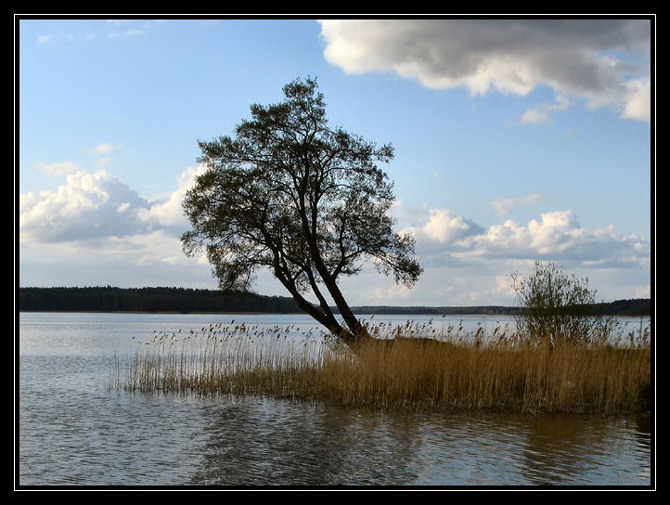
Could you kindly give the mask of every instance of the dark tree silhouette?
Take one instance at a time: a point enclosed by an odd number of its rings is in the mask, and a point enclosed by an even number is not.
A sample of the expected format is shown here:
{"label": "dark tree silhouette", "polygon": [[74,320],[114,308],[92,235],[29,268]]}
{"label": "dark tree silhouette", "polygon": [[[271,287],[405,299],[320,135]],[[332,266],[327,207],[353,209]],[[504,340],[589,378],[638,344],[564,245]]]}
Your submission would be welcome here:
{"label": "dark tree silhouette", "polygon": [[[251,105],[251,119],[242,121],[236,128],[234,137],[223,136],[208,142],[199,142],[202,154],[198,161],[206,165],[207,171],[197,178],[196,185],[185,195],[184,208],[193,228],[182,236],[185,253],[190,254],[204,247],[222,290],[249,290],[257,268],[269,268],[303,310],[347,343],[370,337],[351,309],[338,285],[338,278],[358,274],[364,261],[372,261],[381,273],[394,276],[396,282],[412,286],[423,270],[411,255],[414,250],[413,237],[392,232],[394,221],[387,213],[394,200],[391,182],[377,164],[394,158],[391,145],[377,146],[338,127],[328,127],[323,95],[317,91],[316,79],[292,81],[283,88],[285,100],[269,106]],[[326,296],[330,297],[339,311],[344,325],[335,317]],[[318,304],[311,304],[306,297],[310,292],[317,298]]]}

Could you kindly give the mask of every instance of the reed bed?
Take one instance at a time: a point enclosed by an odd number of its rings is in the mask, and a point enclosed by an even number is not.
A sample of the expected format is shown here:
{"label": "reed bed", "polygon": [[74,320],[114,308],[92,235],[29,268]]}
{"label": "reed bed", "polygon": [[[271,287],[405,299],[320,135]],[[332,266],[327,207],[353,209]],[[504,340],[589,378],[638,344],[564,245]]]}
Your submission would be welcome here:
{"label": "reed bed", "polygon": [[432,327],[407,325],[370,328],[376,338],[351,350],[323,335],[304,334],[296,338],[289,327],[260,331],[244,327],[210,327],[198,335],[181,338],[164,335],[140,346],[119,383],[127,391],[252,395],[334,403],[349,406],[422,411],[489,410],[531,413],[558,412],[617,414],[645,411],[651,406],[651,356],[648,334],[630,334],[586,344],[557,343],[551,346],[531,343],[500,328],[489,331],[479,329],[469,333],[449,330],[436,333]]}

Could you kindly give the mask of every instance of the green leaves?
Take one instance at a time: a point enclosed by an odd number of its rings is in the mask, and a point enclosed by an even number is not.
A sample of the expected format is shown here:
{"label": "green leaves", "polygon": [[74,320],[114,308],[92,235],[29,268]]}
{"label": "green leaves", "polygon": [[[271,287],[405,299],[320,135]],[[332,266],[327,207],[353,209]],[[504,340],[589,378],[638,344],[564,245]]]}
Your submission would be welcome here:
{"label": "green leaves", "polygon": [[[317,91],[316,79],[292,81],[284,87],[286,101],[268,106],[251,105],[251,119],[242,121],[236,129],[234,137],[223,136],[208,142],[198,142],[203,155],[198,159],[209,168],[186,195],[184,209],[194,228],[182,237],[186,252],[193,253],[197,245],[207,247],[210,261],[223,288],[247,288],[256,268],[269,267],[295,298],[310,289],[320,301],[322,315],[329,316],[323,293],[324,286],[346,319],[349,309],[336,284],[339,275],[355,275],[364,260],[373,260],[382,272],[408,285],[414,284],[421,272],[418,262],[410,258],[415,243],[409,237],[400,237],[391,230],[394,223],[387,213],[394,199],[391,182],[377,164],[393,159],[393,149],[389,144],[380,147],[340,128],[329,128],[323,98]],[[347,325],[358,327],[358,322],[351,318]]]}
{"label": "green leaves", "polygon": [[591,290],[588,285],[588,279],[579,279],[551,263],[536,262],[534,270],[530,275],[524,278],[517,273],[513,275],[513,287],[522,310],[517,319],[517,327],[522,334],[531,340],[538,341],[547,340],[551,342],[566,341],[573,343],[589,343],[602,334],[601,327],[608,322],[600,316],[593,314],[592,307],[596,302],[595,296],[596,292]]}

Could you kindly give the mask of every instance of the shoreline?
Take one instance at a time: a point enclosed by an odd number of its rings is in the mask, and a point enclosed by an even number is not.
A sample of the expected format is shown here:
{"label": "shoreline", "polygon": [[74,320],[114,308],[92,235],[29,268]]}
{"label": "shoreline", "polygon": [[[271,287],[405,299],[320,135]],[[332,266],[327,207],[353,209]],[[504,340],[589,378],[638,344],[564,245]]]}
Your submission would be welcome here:
{"label": "shoreline", "polygon": [[249,315],[275,315],[304,314],[301,312],[292,312],[288,313],[270,312],[240,311],[217,311],[213,312],[203,311],[190,311],[186,312],[178,311],[140,311],[124,310],[114,311],[92,310],[17,310],[18,313],[59,313],[63,314],[67,313],[80,314],[135,314],[178,315],[226,315],[230,314]]}
{"label": "shoreline", "polygon": [[[213,290],[199,290],[183,288],[126,288],[104,287],[78,288],[74,287],[38,288],[20,287],[15,298],[16,308],[20,311],[45,312],[159,313],[210,314],[227,314],[245,313],[256,314],[304,314],[292,298],[248,293],[225,293]],[[390,305],[352,304],[351,308],[354,313],[361,315],[431,315],[437,317],[445,315],[516,315],[522,308],[512,305],[481,304],[477,305]],[[654,310],[650,299],[631,299],[597,303],[587,308],[598,315],[652,315]],[[330,307],[334,315],[339,313],[336,307]]]}
{"label": "shoreline", "polygon": [[[299,315],[310,316],[306,313],[300,311],[292,312],[243,311],[146,311],[120,310],[116,311],[94,310],[43,310],[19,309],[14,312],[21,313],[42,313],[105,314],[134,314],[177,315]],[[358,312],[354,306],[353,310],[356,315],[361,316],[429,316],[437,317],[456,316],[478,316],[482,317],[495,316],[514,317],[515,314],[511,312],[482,312],[470,311],[464,312],[436,312],[418,311],[414,312],[406,311],[382,311]],[[603,314],[606,316],[632,318],[652,318],[651,314]]]}

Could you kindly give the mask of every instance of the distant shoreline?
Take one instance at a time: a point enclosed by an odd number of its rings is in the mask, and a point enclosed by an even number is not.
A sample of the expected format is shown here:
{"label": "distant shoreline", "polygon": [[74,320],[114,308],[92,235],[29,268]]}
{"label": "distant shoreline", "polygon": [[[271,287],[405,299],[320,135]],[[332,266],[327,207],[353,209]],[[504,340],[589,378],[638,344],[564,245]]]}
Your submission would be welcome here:
{"label": "distant shoreline", "polygon": [[[292,298],[244,293],[225,293],[215,290],[164,287],[122,288],[108,287],[56,287],[46,288],[34,287],[18,288],[17,308],[19,312],[61,312],[106,313],[176,314],[303,314]],[[351,306],[354,313],[361,315],[432,315],[437,317],[445,315],[513,315],[521,310],[517,307],[491,305],[473,306],[367,306]],[[633,299],[595,304],[592,308],[594,314],[628,316],[651,316],[651,299]]]}
{"label": "distant shoreline", "polygon": [[193,311],[189,312],[171,311],[142,311],[122,310],[114,311],[92,310],[27,310],[19,309],[18,313],[56,313],[105,314],[146,314],[169,315],[237,315],[261,315],[284,314],[304,314],[301,312],[284,312],[280,313],[274,312],[258,312],[250,311],[246,312],[232,311],[221,311],[205,312]]}
{"label": "distant shoreline", "polygon": [[[197,311],[182,312],[178,311],[132,311],[128,310],[116,311],[88,310],[21,310],[20,308],[19,313],[70,313],[93,314],[97,313],[102,314],[146,314],[169,315],[256,315],[306,315],[306,312],[270,312],[248,311],[215,311],[211,312]],[[398,315],[453,316],[467,316],[471,315],[492,316],[510,316],[514,314],[510,313],[476,312],[458,312],[440,313],[397,311],[371,312],[358,312],[355,307],[351,308],[356,315]]]}

